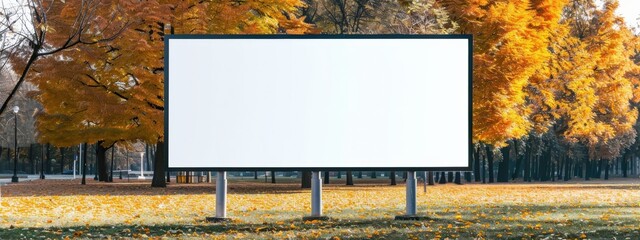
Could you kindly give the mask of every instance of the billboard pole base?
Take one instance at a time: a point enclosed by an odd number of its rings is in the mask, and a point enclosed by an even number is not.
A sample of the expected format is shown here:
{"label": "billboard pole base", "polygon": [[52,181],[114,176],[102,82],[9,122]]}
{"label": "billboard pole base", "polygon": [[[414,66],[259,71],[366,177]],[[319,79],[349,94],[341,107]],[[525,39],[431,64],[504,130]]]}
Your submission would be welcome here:
{"label": "billboard pole base", "polygon": [[210,217],[206,217],[206,222],[214,223],[223,222],[230,222],[231,220],[230,218],[226,218]]}
{"label": "billboard pole base", "polygon": [[312,197],[312,202],[311,215],[303,217],[303,221],[316,220],[328,220],[328,217],[322,215],[322,181],[321,176],[319,171],[312,171],[311,187]]}
{"label": "billboard pole base", "polygon": [[400,216],[395,216],[395,219],[393,220],[404,221],[418,221],[428,220],[432,219],[426,216],[416,215],[398,215]]}
{"label": "billboard pole base", "polygon": [[417,216],[417,186],[416,171],[407,171],[406,192],[406,215],[396,216],[395,219],[398,220],[421,220],[426,218],[422,216]]}
{"label": "billboard pole base", "polygon": [[331,219],[327,216],[304,216],[303,219],[303,221],[327,221]]}
{"label": "billboard pole base", "polygon": [[227,218],[226,213],[227,191],[227,184],[226,171],[217,171],[216,188],[216,217],[207,217],[206,220],[208,222],[226,222],[232,220],[229,218]]}

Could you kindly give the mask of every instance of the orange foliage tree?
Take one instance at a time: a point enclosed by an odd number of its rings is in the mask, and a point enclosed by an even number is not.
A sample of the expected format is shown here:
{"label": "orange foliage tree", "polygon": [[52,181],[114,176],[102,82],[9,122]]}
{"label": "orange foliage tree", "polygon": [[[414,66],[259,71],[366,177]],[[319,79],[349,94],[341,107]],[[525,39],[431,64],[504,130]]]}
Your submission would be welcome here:
{"label": "orange foliage tree", "polygon": [[15,42],[10,51],[3,51],[3,55],[10,52],[2,58],[8,58],[13,71],[19,74],[19,78],[7,96],[2,96],[3,102],[0,108],[0,113],[4,112],[7,106],[24,82],[32,74],[31,67],[40,59],[47,56],[52,57],[64,50],[71,49],[79,45],[90,45],[110,41],[122,32],[127,24],[127,19],[112,17],[121,13],[121,9],[113,2],[89,0],[78,0],[65,4],[54,1],[17,1],[3,4],[3,17],[7,21],[0,21],[0,28],[4,34],[11,34],[19,37],[10,40]]}
{"label": "orange foliage tree", "polygon": [[[312,30],[311,26],[295,16],[297,8],[303,5],[298,1],[180,1],[140,2],[122,1],[118,6],[126,11],[115,18],[131,18],[129,26],[114,41],[85,46],[64,52],[62,58],[48,58],[46,63],[42,64],[42,72],[47,72],[33,79],[40,89],[35,95],[43,103],[45,110],[40,116],[38,126],[40,138],[58,145],[70,145],[88,141],[101,143],[99,149],[109,146],[115,142],[140,140],[153,144],[158,144],[154,168],[154,186],[164,186],[164,165],[162,155],[164,98],[163,63],[164,36],[169,26],[176,33],[274,33],[278,32],[303,33]],[[101,174],[106,176],[105,166],[102,162],[99,166]],[[69,67],[60,68],[61,63]]]}

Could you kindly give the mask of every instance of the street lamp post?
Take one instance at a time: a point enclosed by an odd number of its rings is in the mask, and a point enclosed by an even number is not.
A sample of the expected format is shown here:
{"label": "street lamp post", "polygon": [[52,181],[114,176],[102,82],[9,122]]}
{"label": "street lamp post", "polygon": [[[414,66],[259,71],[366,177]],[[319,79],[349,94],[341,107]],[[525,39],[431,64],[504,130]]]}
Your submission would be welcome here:
{"label": "street lamp post", "polygon": [[143,155],[144,157],[144,152],[141,152],[140,155],[141,158],[140,163],[140,176],[137,178],[143,180],[145,179],[143,171],[144,170],[143,159],[144,161]]}
{"label": "street lamp post", "polygon": [[17,169],[17,162],[18,157],[17,144],[17,113],[19,112],[19,108],[18,106],[14,106],[13,108],[14,116],[14,153],[15,151],[14,158],[14,169],[12,178],[12,182],[18,182]]}

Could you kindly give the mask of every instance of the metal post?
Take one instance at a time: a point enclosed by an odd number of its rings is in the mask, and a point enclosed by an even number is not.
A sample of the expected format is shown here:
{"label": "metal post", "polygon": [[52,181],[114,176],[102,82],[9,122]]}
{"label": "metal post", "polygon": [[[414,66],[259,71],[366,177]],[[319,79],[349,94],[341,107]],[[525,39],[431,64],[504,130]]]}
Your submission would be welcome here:
{"label": "metal post", "polygon": [[319,171],[313,171],[312,174],[312,209],[311,216],[316,217],[321,216],[322,214],[322,182],[321,176]]}
{"label": "metal post", "polygon": [[76,179],[76,168],[77,160],[77,156],[74,156],[73,167],[73,179]]}
{"label": "metal post", "polygon": [[303,217],[303,220],[326,220],[329,218],[322,215],[322,179],[320,171],[312,171],[311,186],[312,199],[311,201],[312,207],[310,216]]}
{"label": "metal post", "polygon": [[221,218],[225,218],[226,216],[227,187],[227,183],[226,172],[222,171],[217,172],[216,191],[216,217]]}
{"label": "metal post", "polygon": [[417,199],[416,193],[417,191],[417,182],[416,175],[415,171],[408,171],[407,174],[408,176],[406,186],[406,215],[410,216],[415,215],[416,215],[417,211],[417,203],[416,205]]}
{"label": "metal post", "polygon": [[141,152],[140,155],[141,159],[140,170],[140,177],[139,175],[138,179],[142,179],[143,181],[145,179],[143,171],[144,169],[144,152]]}
{"label": "metal post", "polygon": [[406,215],[400,216],[395,217],[396,220],[420,220],[425,218],[417,215],[417,186],[416,171],[407,171],[406,192]]}
{"label": "metal post", "polygon": [[205,221],[212,222],[220,222],[230,220],[226,216],[227,189],[227,180],[225,171],[217,171],[216,188],[216,217],[207,217]]}

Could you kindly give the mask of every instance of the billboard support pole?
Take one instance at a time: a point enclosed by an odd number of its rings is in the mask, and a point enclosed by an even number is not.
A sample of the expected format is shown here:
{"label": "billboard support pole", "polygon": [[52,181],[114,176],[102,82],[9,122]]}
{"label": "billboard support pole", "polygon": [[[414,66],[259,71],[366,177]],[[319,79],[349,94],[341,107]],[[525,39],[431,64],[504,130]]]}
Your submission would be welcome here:
{"label": "billboard support pole", "polygon": [[416,171],[407,171],[406,192],[406,215],[396,216],[394,220],[421,220],[425,219],[425,217],[417,215],[417,186]]}
{"label": "billboard support pole", "polygon": [[216,188],[216,217],[207,217],[205,221],[212,222],[220,222],[229,221],[230,219],[226,217],[227,190],[227,184],[226,171],[217,171]]}
{"label": "billboard support pole", "polygon": [[408,179],[407,177],[406,190],[406,215],[410,216],[411,215],[416,215],[417,211],[417,203],[416,205],[417,199],[416,193],[417,187],[417,182],[416,175],[415,171],[408,171],[407,173]]}
{"label": "billboard support pole", "polygon": [[312,215],[303,217],[303,221],[322,220],[328,220],[328,217],[322,215],[322,180],[321,176],[320,171],[312,171],[311,188],[312,196],[311,205],[312,203],[311,214]]}

